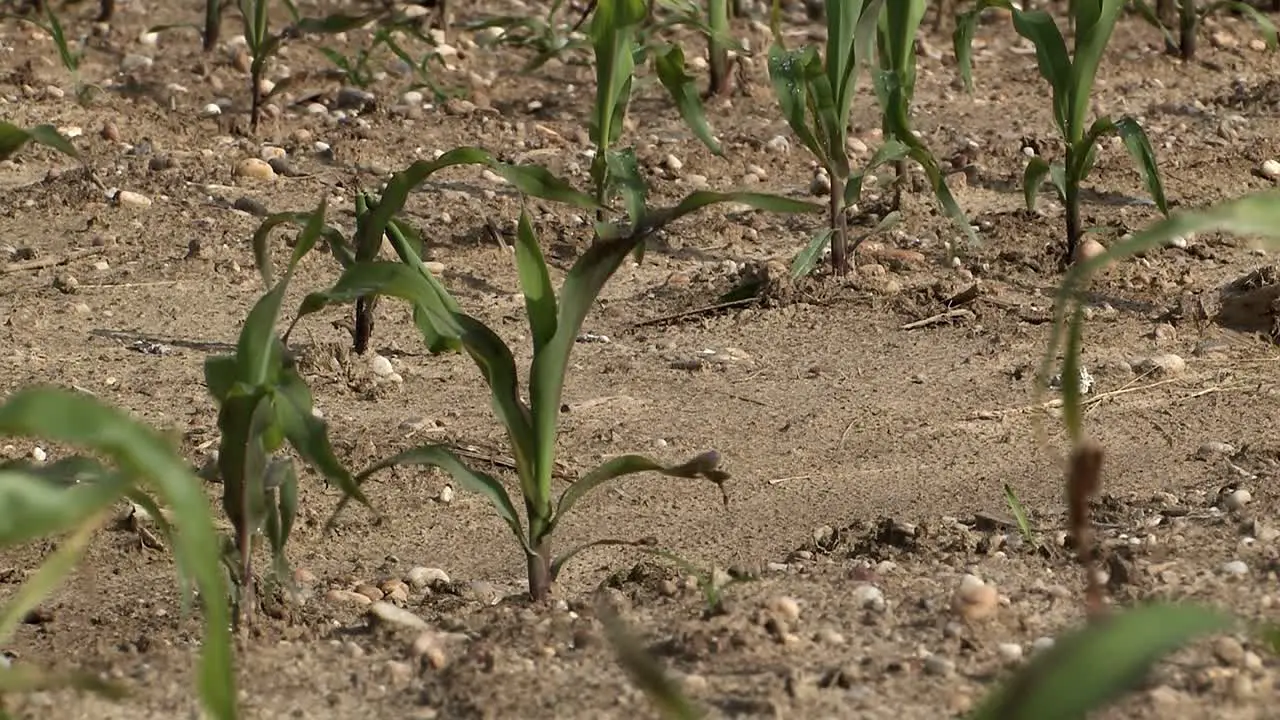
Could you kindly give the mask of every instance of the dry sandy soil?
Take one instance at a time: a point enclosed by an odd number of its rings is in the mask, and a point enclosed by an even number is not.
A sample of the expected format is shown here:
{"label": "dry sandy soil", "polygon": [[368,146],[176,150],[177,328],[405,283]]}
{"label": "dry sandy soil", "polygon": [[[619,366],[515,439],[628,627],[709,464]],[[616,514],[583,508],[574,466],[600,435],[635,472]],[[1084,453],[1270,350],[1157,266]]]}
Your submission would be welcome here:
{"label": "dry sandy soil", "polygon": [[[941,158],[969,168],[949,180],[983,240],[953,269],[943,248],[956,234],[922,192],[907,194],[902,225],[859,256],[864,271],[844,282],[824,277],[757,304],[644,325],[645,321],[713,304],[750,266],[791,259],[823,219],[713,210],[669,228],[640,265],[622,269],[584,328],[609,340],[579,344],[574,353],[560,455],[569,476],[619,452],[644,451],[674,461],[714,447],[732,473],[727,510],[714,487],[660,477],[636,476],[584,502],[557,539],[563,547],[597,537],[650,538],[694,563],[755,576],[727,590],[726,614],[704,618],[701,594],[679,569],[621,549],[590,552],[566,571],[553,608],[532,608],[521,598],[523,558],[483,498],[460,491],[450,499],[443,474],[394,471],[369,488],[385,522],[352,510],[332,535],[321,530],[338,497],[308,474],[290,557],[303,581],[303,597],[260,622],[237,656],[247,718],[655,718],[655,712],[614,663],[590,600],[603,582],[651,648],[715,717],[939,718],[961,714],[1025,657],[1081,620],[1081,573],[1062,543],[1064,434],[1052,415],[1034,411],[1034,368],[1046,348],[1062,213],[1047,195],[1034,215],[1021,208],[1022,147],[1060,152],[1033,57],[1005,23],[980,28],[973,95],[960,91],[946,34],[924,38],[916,126]],[[339,81],[323,77],[319,40],[290,43],[268,77],[310,70],[252,137],[246,133],[246,78],[227,45],[204,55],[193,32],[172,31],[150,46],[139,39],[148,26],[198,20],[197,3],[124,1],[110,27],[95,27],[86,5],[63,11],[69,36],[89,38],[79,80],[100,89],[83,107],[46,36],[10,19],[0,25],[0,117],[77,129],[86,167],[37,147],[0,166],[0,261],[75,258],[63,265],[0,274],[0,385],[7,391],[36,382],[81,388],[181,436],[185,454],[200,464],[216,439],[215,410],[202,384],[202,358],[228,348],[261,288],[248,241],[262,211],[309,210],[328,197],[331,222],[351,228],[355,188],[375,188],[388,171],[458,145],[481,145],[508,159],[543,163],[584,187],[592,71],[582,62],[553,62],[527,78],[516,74],[528,51],[477,48],[474,31],[452,30],[453,55],[432,70],[440,86],[462,91],[468,103],[403,100],[414,81],[381,50],[368,108],[338,111]],[[1193,598],[1258,619],[1274,614],[1277,596],[1277,470],[1275,349],[1270,340],[1174,312],[1271,260],[1245,239],[1211,235],[1113,267],[1093,285],[1098,299],[1085,338],[1084,362],[1096,381],[1087,427],[1107,450],[1099,510],[1114,602]],[[1252,29],[1236,19],[1212,20],[1200,60],[1186,65],[1162,53],[1160,35],[1131,16],[1119,25],[1097,85],[1097,108],[1142,119],[1157,146],[1172,204],[1192,208],[1269,186],[1253,170],[1280,153],[1280,59],[1256,46]],[[18,661],[89,669],[124,682],[132,695],[119,704],[58,692],[11,701],[20,718],[196,718],[190,678],[200,627],[180,614],[172,561],[123,526],[98,537],[85,564],[5,649]],[[453,442],[491,458],[504,453],[479,375],[464,357],[429,357],[401,305],[383,301],[374,340],[403,382],[378,381],[367,359],[348,355],[347,311],[312,317],[295,336],[342,459],[355,468],[424,440]],[[695,142],[655,85],[644,87],[627,134],[665,202],[703,183],[808,197],[813,165],[780,121],[759,59],[736,94],[707,107],[726,154],[717,159]],[[512,257],[498,241],[517,217],[519,199],[475,169],[450,170],[411,198],[407,212],[461,303],[529,357]],[[1179,654],[1106,717],[1277,718],[1277,660],[1244,633],[1204,642]],[[1123,149],[1104,146],[1084,217],[1106,243],[1156,217]],[[422,573],[436,567],[449,576],[396,599],[429,623],[440,652],[418,657],[414,634],[371,628],[353,592]],[[581,216],[535,201],[536,226],[560,277],[590,238]],[[951,613],[951,599],[966,572],[997,585],[1002,600],[993,618],[968,625]],[[285,149],[290,172],[265,181],[232,176],[235,165],[267,145]],[[14,591],[52,544],[0,558],[0,595]],[[982,284],[968,316],[907,330],[976,279]],[[1031,510],[1040,547],[1012,531],[1001,487],[1008,483]],[[319,253],[305,260],[292,300],[334,281],[337,266]],[[854,112],[854,135],[872,150],[878,143],[873,97],[864,88]],[[502,0],[462,5],[456,22],[514,11]],[[793,43],[822,33],[798,11],[789,17]],[[742,20],[735,30],[758,49],[768,41],[760,26]],[[1180,355],[1185,368],[1149,373],[1150,357]],[[352,53],[370,41],[363,30],[331,44]],[[111,201],[117,189],[145,195],[146,206]],[[6,457],[29,456],[31,443],[8,443]]]}

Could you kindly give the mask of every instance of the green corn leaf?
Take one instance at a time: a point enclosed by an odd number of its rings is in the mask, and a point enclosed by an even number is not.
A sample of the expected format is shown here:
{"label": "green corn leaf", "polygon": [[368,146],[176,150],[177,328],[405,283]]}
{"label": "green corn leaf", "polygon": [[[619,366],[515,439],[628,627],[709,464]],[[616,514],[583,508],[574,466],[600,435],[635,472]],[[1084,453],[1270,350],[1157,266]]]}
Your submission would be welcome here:
{"label": "green corn leaf", "polygon": [[555,558],[550,566],[550,577],[553,582],[557,580],[564,567],[574,558],[583,552],[598,547],[647,547],[652,545],[653,539],[629,540],[606,538],[587,542],[575,546]]}
{"label": "green corn leaf", "polygon": [[604,624],[606,633],[620,664],[632,680],[658,708],[659,713],[664,720],[699,720],[704,716],[684,694],[677,683],[669,677],[657,660],[645,650],[639,640],[632,635],[615,613],[606,603],[600,602],[596,611]]}
{"label": "green corn leaf", "polygon": [[275,324],[279,314],[286,286],[283,281],[272,290],[262,296],[247,316],[238,341],[236,354],[237,380],[253,387],[261,387],[269,384],[273,376],[278,373],[283,357],[283,346],[276,332]]}
{"label": "green corn leaf", "polygon": [[820,263],[833,235],[833,230],[829,228],[824,228],[816,232],[804,249],[795,257],[790,269],[790,276],[793,281],[809,275]]}
{"label": "green corn leaf", "polygon": [[[310,213],[296,212],[283,212],[266,217],[255,231],[251,242],[256,265],[265,288],[270,289],[275,282],[271,264],[270,236],[274,230],[283,225],[295,225],[305,229],[316,212],[320,213],[322,223],[327,201],[324,201],[318,210]],[[294,267],[309,250],[322,238],[336,259],[345,267],[351,263],[351,251],[341,233],[335,228],[323,224],[318,230],[318,236],[314,241],[309,233],[304,233],[295,244],[289,266]]]}
{"label": "green corn leaf", "polygon": [[1137,165],[1148,192],[1162,213],[1168,216],[1169,210],[1153,148],[1145,132],[1135,119],[1128,117],[1123,117],[1114,124],[1124,145]]}
{"label": "green corn leaf", "polygon": [[[858,22],[863,13],[864,0],[845,0],[826,8],[827,40],[825,51],[825,69],[826,85],[831,91],[834,104],[851,98],[856,77],[858,60],[857,51],[861,48],[855,47],[855,36]],[[836,116],[835,123],[847,118],[842,109]]]}
{"label": "green corn leaf", "polygon": [[206,386],[213,398],[220,402],[226,399],[231,392],[237,381],[237,372],[238,368],[235,356],[225,355],[227,356],[208,356],[204,362],[204,374]]}
{"label": "green corn leaf", "polygon": [[684,54],[680,45],[672,45],[668,50],[655,58],[655,68],[660,81],[667,90],[684,120],[696,136],[716,155],[723,155],[720,145],[716,140],[705,116],[695,79],[686,72]]}
{"label": "green corn leaf", "polygon": [[1023,186],[1024,200],[1028,211],[1035,211],[1036,199],[1041,185],[1050,172],[1050,164],[1040,156],[1033,156],[1028,162],[1024,171]]}
{"label": "green corn leaf", "polygon": [[644,20],[647,10],[643,0],[617,0],[613,2],[599,3],[595,6],[590,31],[595,56],[597,90],[593,118],[589,126],[590,137],[599,152],[606,151],[620,134],[622,128],[613,126],[622,122],[620,108],[625,107],[634,71],[634,59],[632,53],[632,42],[637,26]]}
{"label": "green corn leaf", "polygon": [[236,719],[236,683],[232,667],[230,621],[226,587],[220,567],[217,535],[201,483],[186,464],[157,433],[142,426],[123,413],[107,407],[86,396],[55,389],[29,388],[12,393],[0,408],[0,435],[43,438],[50,441],[80,447],[113,461],[124,476],[131,477],[153,491],[164,505],[170,508],[182,532],[174,535],[173,547],[179,568],[195,580],[201,594],[205,620],[203,653],[198,672],[199,691],[206,709],[217,720]]}
{"label": "green corn leaf", "polygon": [[1067,195],[1067,178],[1066,169],[1061,163],[1054,163],[1050,165],[1049,174],[1050,181],[1056,190],[1060,199],[1064,201]]}
{"label": "green corn leaf", "polygon": [[25,616],[33,610],[46,598],[71,574],[83,555],[92,536],[105,522],[110,514],[108,505],[83,518],[76,528],[61,541],[57,550],[45,559],[33,575],[24,582],[15,594],[7,599],[0,611],[0,641],[8,641]]}
{"label": "green corn leaf", "polygon": [[861,200],[861,194],[866,175],[876,168],[910,157],[911,150],[905,143],[895,139],[889,139],[872,156],[864,168],[851,174],[846,184],[844,198],[846,206],[852,206]]}
{"label": "green corn leaf", "polygon": [[68,486],[65,479],[55,479],[45,468],[13,466],[0,467],[0,509],[0,547],[8,547],[30,542],[38,538],[65,533],[81,525],[119,500],[125,493],[130,483],[124,476],[100,469],[93,481]]}
{"label": "green corn leaf", "polygon": [[1126,0],[1089,0],[1074,3],[1075,30],[1076,34],[1075,52],[1071,67],[1068,130],[1067,136],[1072,143],[1078,142],[1083,135],[1090,108],[1092,90],[1097,72],[1117,21],[1126,4]]}
{"label": "green corn leaf", "polygon": [[[426,268],[415,245],[422,247],[421,241],[415,242],[406,235],[407,226],[397,221],[392,221],[387,227],[387,236],[402,262],[419,271],[434,295],[445,310],[455,313],[461,312],[457,302],[439,280]],[[422,335],[429,352],[437,353],[459,350],[462,346],[457,340],[439,332],[431,322],[431,314],[421,306],[414,305],[413,314],[415,325]]]}
{"label": "green corn leaf", "polygon": [[719,469],[720,455],[715,451],[709,451],[679,465],[665,465],[645,456],[635,455],[624,455],[605,462],[577,480],[562,493],[556,505],[555,514],[548,532],[553,531],[556,525],[582,497],[603,484],[623,476],[644,472],[656,472],[666,476],[707,480],[715,484],[723,490],[724,483],[730,478],[729,474]]}
{"label": "green corn leaf", "polygon": [[0,121],[0,161],[8,160],[29,142],[34,142],[54,149],[74,158],[79,158],[79,153],[69,140],[64,137],[51,125],[42,125],[29,129],[24,129],[4,121]]}
{"label": "green corn leaf", "polygon": [[979,240],[967,217],[952,194],[940,167],[930,151],[911,134],[911,140],[907,143],[910,149],[909,155],[924,171],[929,181],[931,189],[943,212],[969,241],[973,245],[978,244]]}
{"label": "green corn leaf", "polygon": [[731,203],[746,205],[754,209],[777,213],[795,213],[818,212],[825,209],[820,205],[769,194],[742,192],[723,193],[710,191],[699,191],[688,195],[676,206],[649,210],[638,227],[633,230],[623,226],[602,224],[597,225],[597,234],[600,239],[617,240],[633,236],[637,239],[641,239],[692,213],[714,204]]}
{"label": "green corn leaf", "polygon": [[297,314],[298,319],[319,311],[330,305],[348,303],[359,297],[376,294],[400,298],[421,309],[436,332],[449,339],[460,340],[463,330],[454,317],[454,311],[449,309],[424,274],[404,263],[383,261],[357,263],[345,271],[334,286],[328,290],[309,294],[303,299]]}
{"label": "green corn leaf", "polygon": [[[1076,69],[1068,52],[1065,41],[1052,16],[1042,11],[1022,11],[1011,8],[1015,30],[1035,46],[1039,73],[1052,87],[1055,122],[1065,137],[1078,138],[1078,133],[1073,133],[1074,103],[1075,93],[1080,88],[1073,83],[1073,73]],[[1079,133],[1084,132],[1081,126]]]}
{"label": "green corn leaf", "polygon": [[637,158],[632,147],[621,150],[610,150],[607,154],[606,158],[610,183],[620,194],[627,211],[632,230],[638,225],[645,213],[648,193],[648,186],[640,171]]}
{"label": "green corn leaf", "polygon": [[795,134],[824,167],[831,168],[832,161],[809,127],[807,112],[808,104],[808,78],[811,72],[820,72],[821,61],[813,47],[789,51],[776,44],[770,47],[768,63],[771,82],[784,117]]}
{"label": "green corn leaf", "polygon": [[1238,0],[1219,0],[1203,6],[1199,11],[1201,18],[1210,16],[1220,11],[1225,10],[1243,15],[1257,26],[1264,41],[1269,49],[1273,50],[1277,49],[1277,28],[1267,15],[1249,3]]}
{"label": "green corn leaf", "polygon": [[232,393],[220,406],[217,425],[221,433],[217,462],[223,490],[222,507],[234,527],[238,528],[248,525],[250,518],[243,504],[251,480],[245,475],[251,463],[252,418],[261,398],[261,394],[248,389]]}
{"label": "green corn leaf", "polygon": [[291,367],[282,373],[275,394],[275,418],[292,447],[305,461],[320,472],[327,480],[340,488],[345,496],[356,500],[369,509],[374,510],[350,473],[337,458],[329,439],[326,422],[314,415],[314,402],[312,394],[304,379]]}
{"label": "green corn leaf", "polygon": [[515,507],[501,482],[489,474],[473,470],[457,457],[448,446],[435,444],[417,447],[403,452],[374,464],[357,475],[357,481],[361,484],[374,474],[386,468],[409,466],[425,466],[436,467],[448,473],[462,486],[487,498],[524,548],[530,552],[520,519]]}
{"label": "green corn leaf", "polygon": [[1150,666],[1161,658],[1197,637],[1229,628],[1235,622],[1228,616],[1213,610],[1170,604],[1144,606],[1094,621],[1084,628],[1058,640],[1053,647],[1039,655],[989,698],[972,716],[973,720],[1074,720],[1100,708],[1140,682]]}
{"label": "green corn leaf", "polygon": [[1065,335],[1069,331],[1067,318],[1074,305],[1081,300],[1080,289],[1086,280],[1101,268],[1134,255],[1166,245],[1174,237],[1217,230],[1244,236],[1258,236],[1268,239],[1272,246],[1280,246],[1280,191],[1271,190],[1224,202],[1201,211],[1174,214],[1151,225],[1126,240],[1112,245],[1106,253],[1073,265],[1062,281],[1054,303],[1054,323],[1038,375],[1036,399],[1043,393]]}
{"label": "green corn leaf", "polygon": [[557,178],[544,168],[533,166],[515,166],[497,161],[487,151],[472,147],[461,147],[451,150],[434,161],[419,161],[393,176],[386,186],[376,207],[371,210],[364,224],[360,226],[355,244],[357,248],[357,260],[371,260],[376,256],[389,223],[405,206],[410,192],[422,184],[434,173],[445,168],[462,165],[484,165],[513,185],[523,194],[555,202],[560,202],[588,209],[599,209],[599,204],[592,198],[575,190],[566,182]]}
{"label": "green corn leaf", "polygon": [[518,272],[525,299],[526,309],[532,335],[535,355],[554,336],[556,329],[557,304],[547,265],[526,210],[522,210],[517,227],[516,258]]}

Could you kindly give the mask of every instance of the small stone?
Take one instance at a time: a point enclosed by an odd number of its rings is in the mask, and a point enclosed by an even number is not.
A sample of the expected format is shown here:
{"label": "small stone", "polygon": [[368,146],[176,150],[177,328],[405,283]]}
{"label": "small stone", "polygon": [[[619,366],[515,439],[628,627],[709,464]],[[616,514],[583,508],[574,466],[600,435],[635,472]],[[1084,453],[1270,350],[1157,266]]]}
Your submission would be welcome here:
{"label": "small stone", "polygon": [[1252,651],[1245,651],[1242,661],[1244,668],[1252,672],[1259,672],[1264,669],[1264,663],[1260,655]]}
{"label": "small stone", "polygon": [[373,601],[366,596],[350,590],[340,589],[332,589],[326,593],[324,597],[328,601],[335,603],[353,605],[370,605]]}
{"label": "small stone", "polygon": [[668,154],[664,160],[664,165],[670,170],[677,173],[684,168],[684,164],[678,157],[673,154]]}
{"label": "small stone", "polygon": [[419,566],[411,569],[406,573],[405,580],[415,589],[420,590],[435,584],[450,584],[450,578],[442,569],[429,567],[423,567]]}
{"label": "small stone", "polygon": [[120,66],[122,71],[128,73],[150,69],[154,64],[154,60],[149,57],[132,53],[125,55],[121,62]]}
{"label": "small stone", "polygon": [[769,609],[777,613],[785,620],[789,622],[794,622],[799,619],[801,610],[797,601],[791,597],[785,596],[779,596],[770,600],[767,605]]}
{"label": "small stone", "polygon": [[1280,162],[1274,159],[1270,159],[1263,162],[1260,168],[1260,174],[1267,179],[1275,181],[1280,179]]}
{"label": "small stone", "polygon": [[1001,660],[1006,664],[1015,664],[1021,661],[1024,655],[1023,647],[1017,643],[1002,643],[997,646],[997,652]]}
{"label": "small stone", "polygon": [[475,112],[476,108],[475,104],[470,101],[460,98],[453,97],[447,100],[444,105],[444,109],[447,114],[455,116],[464,116],[469,115]]}
{"label": "small stone", "polygon": [[999,596],[996,587],[985,583],[979,578],[970,574],[966,574],[952,597],[952,609],[965,620],[971,622],[990,618],[997,612],[999,605]]}
{"label": "small stone", "polygon": [[125,190],[120,190],[115,197],[116,203],[121,206],[136,209],[146,209],[152,206],[153,201],[148,197],[136,192]]}
{"label": "small stone", "polygon": [[285,149],[277,146],[268,145],[264,145],[259,152],[260,159],[269,163],[273,160],[284,158],[288,155]]}
{"label": "small stone", "polygon": [[1055,639],[1048,636],[1041,636],[1032,642],[1032,649],[1033,653],[1039,653],[1052,648],[1055,643]]}
{"label": "small stone", "polygon": [[828,645],[836,646],[845,644],[846,640],[844,636],[835,630],[828,628],[823,628],[816,633],[815,638],[818,642]]}
{"label": "small stone", "polygon": [[386,378],[395,373],[395,369],[389,359],[379,354],[375,354],[370,360],[370,369],[377,376]]}
{"label": "small stone", "polygon": [[1235,511],[1239,511],[1252,501],[1252,495],[1247,489],[1237,489],[1229,494],[1224,500],[1224,505],[1228,510]]}
{"label": "small stone", "polygon": [[120,142],[121,138],[120,132],[118,127],[114,122],[108,121],[104,123],[104,124],[100,134],[103,139],[112,142]]}
{"label": "small stone", "polygon": [[47,452],[42,448],[38,446],[34,446],[30,454],[33,461],[38,464],[42,464],[46,462],[47,458]]}
{"label": "small stone", "polygon": [[1249,570],[1248,565],[1244,562],[1240,560],[1234,560],[1224,564],[1221,569],[1224,574],[1235,577],[1242,577],[1248,574]]}
{"label": "small stone", "polygon": [[54,277],[53,287],[64,294],[73,294],[77,292],[79,287],[79,282],[75,277],[69,274],[60,274]]}
{"label": "small stone", "polygon": [[293,581],[296,585],[304,587],[316,584],[318,580],[317,576],[312,572],[304,568],[299,568],[294,570],[293,575]]}
{"label": "small stone", "polygon": [[372,601],[379,601],[384,597],[384,593],[380,588],[367,584],[361,584],[356,587],[354,591],[369,598]]}
{"label": "small stone", "polygon": [[1236,451],[1234,447],[1228,443],[1216,441],[1209,441],[1200,445],[1195,454],[1196,460],[1208,460],[1218,456],[1230,456],[1234,455]]}
{"label": "small stone", "polygon": [[209,103],[202,107],[199,115],[203,118],[210,118],[220,116],[222,113],[222,109],[217,103]]}
{"label": "small stone", "polygon": [[421,106],[424,101],[424,96],[422,92],[415,90],[408,90],[400,97],[403,104],[411,106]]}
{"label": "small stone", "polygon": [[1076,254],[1076,262],[1082,262],[1087,261],[1106,253],[1107,249],[1104,245],[1095,239],[1091,238],[1087,238],[1077,247]]}
{"label": "small stone", "polygon": [[1241,642],[1230,636],[1224,636],[1217,639],[1213,645],[1213,653],[1218,660],[1225,665],[1233,667],[1243,667],[1245,662],[1245,650]]}
{"label": "small stone", "polygon": [[411,651],[414,656],[424,658],[432,669],[441,669],[447,664],[447,657],[443,648],[443,644],[437,633],[430,631],[426,631],[419,634],[412,644]]}
{"label": "small stone", "polygon": [[862,609],[869,610],[876,612],[884,612],[887,605],[882,590],[874,585],[868,584],[863,584],[854,588],[853,593],[853,599],[856,606]]}
{"label": "small stone", "polygon": [[771,151],[780,154],[786,154],[790,152],[790,143],[787,137],[782,135],[777,135],[766,142],[766,148]]}
{"label": "small stone", "polygon": [[1149,373],[1156,376],[1169,377],[1182,374],[1186,369],[1186,363],[1184,359],[1174,353],[1163,353],[1141,360],[1135,364],[1135,370],[1140,373]]}
{"label": "small stone", "polygon": [[923,668],[925,673],[929,675],[946,678],[954,675],[956,671],[956,666],[954,662],[939,655],[931,655],[924,659]]}
{"label": "small stone", "polygon": [[828,195],[832,188],[830,179],[825,172],[818,172],[812,179],[809,189],[810,194],[816,196]]}
{"label": "small stone", "polygon": [[233,208],[257,217],[265,217],[271,213],[262,202],[254,198],[247,196],[241,196],[234,201]]}
{"label": "small stone", "polygon": [[245,158],[236,164],[233,174],[235,177],[246,178],[259,181],[269,181],[275,179],[276,173],[269,163],[259,158]]}
{"label": "small stone", "polygon": [[445,485],[440,491],[437,496],[437,501],[443,504],[449,504],[454,500],[455,492],[451,485]]}
{"label": "small stone", "polygon": [[143,45],[149,47],[154,47],[158,46],[159,34],[158,32],[143,31],[138,38],[138,42]]}
{"label": "small stone", "polygon": [[408,682],[413,678],[414,672],[414,668],[410,663],[394,660],[387,660],[385,668],[393,683],[398,684],[404,684]]}
{"label": "small stone", "polygon": [[373,107],[376,102],[376,96],[370,92],[357,87],[341,87],[336,98],[336,105],[337,109],[364,111]]}
{"label": "small stone", "polygon": [[378,601],[371,604],[366,614],[372,622],[398,627],[416,630],[426,630],[429,626],[426,620],[407,610],[388,602]]}

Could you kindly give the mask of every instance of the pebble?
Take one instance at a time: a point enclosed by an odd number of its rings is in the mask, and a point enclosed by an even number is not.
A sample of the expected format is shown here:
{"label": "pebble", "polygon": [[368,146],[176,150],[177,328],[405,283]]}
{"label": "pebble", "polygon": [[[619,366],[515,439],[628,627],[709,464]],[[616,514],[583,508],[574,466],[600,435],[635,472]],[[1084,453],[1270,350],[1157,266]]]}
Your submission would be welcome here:
{"label": "pebble", "polygon": [[670,170],[677,173],[684,168],[684,164],[678,157],[673,154],[668,154],[664,160],[665,166]]}
{"label": "pebble", "polygon": [[785,135],[777,135],[770,139],[766,144],[767,149],[775,153],[786,154],[790,152],[790,141]]}
{"label": "pebble", "polygon": [[1207,460],[1219,455],[1224,456],[1230,456],[1234,455],[1236,451],[1234,447],[1228,443],[1216,441],[1209,441],[1200,445],[1195,454],[1195,458],[1199,460]]}
{"label": "pebble", "polygon": [[148,197],[136,192],[125,190],[120,190],[115,197],[116,203],[121,206],[137,209],[146,209],[152,206],[153,201]]}
{"label": "pebble", "polygon": [[450,584],[450,577],[442,569],[436,568],[418,566],[411,569],[406,573],[405,580],[415,589],[422,589],[434,584]]}
{"label": "pebble", "polygon": [[122,71],[127,73],[142,70],[150,69],[154,64],[154,60],[146,56],[135,54],[127,54],[123,59],[120,66]]}
{"label": "pebble", "polygon": [[1104,245],[1095,239],[1091,238],[1087,238],[1077,247],[1076,254],[1076,261],[1079,262],[1087,261],[1106,253],[1107,249]]}
{"label": "pebble", "polygon": [[353,605],[370,605],[373,601],[366,596],[350,590],[340,589],[332,589],[325,594],[324,598],[330,602]]}
{"label": "pebble", "polygon": [[236,177],[246,178],[259,181],[268,181],[272,180],[276,177],[276,173],[269,163],[259,158],[246,158],[237,163],[232,174]]}
{"label": "pebble", "polygon": [[818,172],[812,179],[809,189],[810,195],[819,196],[830,194],[832,188],[830,179],[825,172]]}
{"label": "pebble", "polygon": [[968,622],[977,621],[992,617],[999,608],[999,595],[995,586],[985,583],[975,575],[967,574],[962,579],[953,596],[952,603],[952,609]]}
{"label": "pebble", "polygon": [[1015,664],[1021,661],[1024,655],[1023,647],[1017,643],[1002,643],[997,646],[997,652],[1002,661],[1007,664]]}
{"label": "pebble", "polygon": [[388,377],[395,373],[395,369],[389,359],[379,354],[374,354],[370,361],[370,368],[373,373],[381,377]]}
{"label": "pebble", "polygon": [[1051,649],[1055,643],[1055,639],[1048,636],[1041,636],[1032,642],[1032,647],[1033,653],[1039,653]]}
{"label": "pebble", "polygon": [[79,281],[73,275],[67,274],[60,274],[55,277],[52,284],[55,289],[65,294],[73,294],[77,292],[79,288]]}
{"label": "pebble", "polygon": [[869,610],[876,612],[884,612],[887,606],[882,590],[874,585],[867,584],[863,584],[856,587],[853,591],[853,599],[858,608]]}
{"label": "pebble", "polygon": [[438,501],[443,504],[448,504],[452,502],[455,496],[455,492],[451,485],[445,485],[440,491],[437,496]]}
{"label": "pebble", "polygon": [[376,101],[376,96],[370,92],[359,88],[347,86],[340,89],[336,98],[336,107],[339,109],[363,111],[373,106]]}
{"label": "pebble", "polygon": [[1280,161],[1273,159],[1269,159],[1262,163],[1260,170],[1261,175],[1268,179],[1275,181],[1280,179]]}
{"label": "pebble", "polygon": [[419,634],[415,639],[411,648],[412,654],[417,657],[425,658],[431,667],[438,670],[444,667],[447,662],[447,657],[442,646],[442,642],[436,632],[426,631]]}
{"label": "pebble", "polygon": [[778,596],[769,601],[767,607],[771,610],[777,613],[785,620],[789,622],[794,622],[798,620],[801,612],[799,604],[795,599],[788,596]]}
{"label": "pebble", "polygon": [[956,671],[956,664],[952,661],[939,655],[931,655],[924,660],[923,669],[926,674],[945,678],[953,676]]}
{"label": "pebble", "polygon": [[384,593],[381,589],[368,584],[360,584],[355,589],[356,592],[368,598],[372,601],[378,601],[383,599]]}
{"label": "pebble", "polygon": [[278,159],[282,159],[286,157],[287,153],[283,148],[269,145],[264,145],[259,152],[260,159],[269,163],[274,160]]}
{"label": "pebble", "polygon": [[114,122],[108,121],[104,123],[104,124],[100,134],[103,139],[112,142],[120,142],[121,138],[120,132],[118,127]]}
{"label": "pebble", "polygon": [[1214,656],[1225,665],[1235,667],[1243,667],[1245,663],[1245,650],[1241,642],[1232,636],[1224,636],[1217,639],[1213,645]]}
{"label": "pebble", "polygon": [[1224,505],[1228,510],[1237,511],[1242,510],[1246,505],[1252,501],[1252,495],[1247,489],[1237,489],[1229,494],[1224,501]]}
{"label": "pebble", "polygon": [[138,42],[143,45],[149,47],[157,47],[160,33],[144,31],[138,36]]}
{"label": "pebble", "polygon": [[378,601],[371,604],[367,613],[371,621],[399,627],[417,630],[425,630],[429,628],[427,621],[408,610],[398,607],[390,602]]}
{"label": "pebble", "polygon": [[204,118],[209,118],[219,116],[222,114],[222,109],[217,103],[210,103],[203,106],[199,114]]}
{"label": "pebble", "polygon": [[1248,574],[1249,570],[1248,565],[1244,562],[1240,560],[1234,560],[1224,564],[1221,569],[1224,574],[1236,577],[1242,577]]}
{"label": "pebble", "polygon": [[1150,373],[1156,376],[1166,377],[1179,375],[1185,371],[1187,366],[1185,360],[1178,355],[1171,353],[1162,353],[1141,360],[1134,364],[1135,370],[1140,373]]}
{"label": "pebble", "polygon": [[47,452],[42,448],[38,446],[32,448],[32,450],[30,454],[33,461],[38,464],[43,464],[47,459]]}

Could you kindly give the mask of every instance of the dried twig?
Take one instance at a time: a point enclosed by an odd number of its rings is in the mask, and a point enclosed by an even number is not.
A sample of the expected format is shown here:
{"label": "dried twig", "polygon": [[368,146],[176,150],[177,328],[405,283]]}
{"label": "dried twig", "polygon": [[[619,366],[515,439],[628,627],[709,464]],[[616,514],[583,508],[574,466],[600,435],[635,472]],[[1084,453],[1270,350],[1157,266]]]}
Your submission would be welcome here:
{"label": "dried twig", "polygon": [[636,328],[661,324],[670,321],[730,308],[749,304],[759,301],[755,296],[701,307],[662,316],[634,323],[631,327]]}
{"label": "dried twig", "polygon": [[35,270],[66,264],[73,261],[100,254],[105,251],[106,247],[94,247],[73,251],[64,256],[51,257],[16,263],[10,263],[0,267],[0,274],[5,274]]}
{"label": "dried twig", "polygon": [[[995,410],[979,411],[971,415],[968,419],[998,419],[1007,415],[1018,414],[1034,411],[1061,407],[1064,401],[1060,398],[1056,398],[1040,404],[1002,410]],[[1180,378],[1169,378],[1145,385],[1132,387],[1126,386],[1116,390],[1098,394],[1085,400],[1081,405],[1085,408],[1089,408],[1105,400],[1131,393],[1150,389],[1178,381]]]}
{"label": "dried twig", "polygon": [[961,308],[955,308],[920,320],[902,325],[899,330],[910,330],[919,329],[936,325],[944,324],[956,319],[972,320],[976,318],[976,314],[967,309]]}

